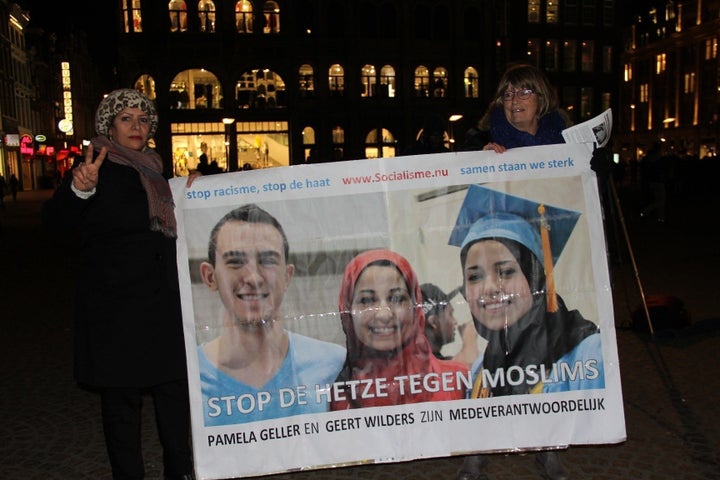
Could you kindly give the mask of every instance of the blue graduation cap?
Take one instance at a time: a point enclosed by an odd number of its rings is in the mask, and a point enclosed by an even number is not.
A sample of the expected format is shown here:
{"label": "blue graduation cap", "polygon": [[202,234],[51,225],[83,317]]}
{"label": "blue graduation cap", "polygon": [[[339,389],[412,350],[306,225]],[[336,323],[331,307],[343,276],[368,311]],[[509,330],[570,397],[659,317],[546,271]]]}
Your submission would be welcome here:
{"label": "blue graduation cap", "polygon": [[[500,237],[517,241],[531,250],[546,268],[542,239],[543,233],[541,227],[545,224],[553,263],[556,263],[578,220],[581,213],[545,204],[540,204],[534,201],[497,191],[478,185],[470,185],[458,215],[455,226],[449,240],[449,244],[462,247],[479,239]],[[540,206],[544,210],[541,215]]]}
{"label": "blue graduation cap", "polygon": [[494,238],[504,238],[516,241],[530,249],[545,268],[548,293],[550,299],[549,312],[555,309],[553,269],[577,222],[581,213],[545,204],[540,204],[534,201],[497,191],[478,185],[470,185],[458,215],[455,226],[448,243],[463,248],[470,243],[481,239]]}

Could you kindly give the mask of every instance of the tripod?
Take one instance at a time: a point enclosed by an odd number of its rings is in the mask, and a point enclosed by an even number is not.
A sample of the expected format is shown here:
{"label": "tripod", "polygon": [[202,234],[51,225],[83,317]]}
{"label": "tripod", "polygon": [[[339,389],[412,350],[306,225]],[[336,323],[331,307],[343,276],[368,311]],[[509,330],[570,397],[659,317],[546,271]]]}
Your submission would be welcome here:
{"label": "tripod", "polygon": [[635,279],[636,280],[649,330],[651,336],[654,336],[654,331],[643,286],[640,277],[624,218],[621,206],[620,201],[612,174],[608,174],[606,178],[602,179],[606,185],[601,190],[605,190],[610,218],[613,219],[613,231],[615,239],[616,253],[619,263],[622,263],[622,257],[618,227],[622,230],[625,242],[632,266]]}

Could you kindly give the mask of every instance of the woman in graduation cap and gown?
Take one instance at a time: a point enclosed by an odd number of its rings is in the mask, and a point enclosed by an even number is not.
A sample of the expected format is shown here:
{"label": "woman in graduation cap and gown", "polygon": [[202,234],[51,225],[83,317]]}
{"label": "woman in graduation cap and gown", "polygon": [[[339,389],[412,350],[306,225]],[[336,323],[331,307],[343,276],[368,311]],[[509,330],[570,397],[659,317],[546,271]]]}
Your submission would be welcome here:
{"label": "woman in graduation cap and gown", "polygon": [[387,380],[384,390],[375,392],[376,385],[372,385],[371,394],[363,397],[331,401],[331,410],[339,410],[364,407],[386,406],[433,401],[464,399],[467,391],[463,383],[455,382],[456,388],[446,390],[410,392],[409,388],[402,388],[397,378],[412,375],[442,374],[449,372],[467,377],[469,368],[465,363],[451,360],[441,360],[435,357],[430,344],[424,332],[425,320],[422,305],[420,285],[416,275],[409,263],[403,256],[387,249],[376,249],[361,253],[349,262],[345,270],[339,296],[339,303],[342,325],[347,341],[347,354],[345,362],[336,382],[342,382],[383,378]]}
{"label": "woman in graduation cap and gown", "polygon": [[[587,320],[576,310],[569,310],[555,290],[553,269],[579,217],[579,213],[541,204],[473,184],[468,190],[449,243],[461,247],[461,262],[463,274],[463,292],[479,334],[488,341],[485,352],[473,365],[474,385],[471,398],[598,388],[604,388],[604,373],[599,328],[594,322]],[[545,384],[528,374],[526,382],[518,384],[499,383],[495,385],[483,384],[483,369],[493,376],[500,369],[505,372],[509,367],[534,368],[548,372]],[[545,467],[550,478],[570,478],[554,452],[541,452],[537,458]],[[486,459],[480,456],[467,457],[458,479],[478,478]],[[560,365],[564,363],[573,365],[579,361],[591,367],[575,378],[562,378]]]}

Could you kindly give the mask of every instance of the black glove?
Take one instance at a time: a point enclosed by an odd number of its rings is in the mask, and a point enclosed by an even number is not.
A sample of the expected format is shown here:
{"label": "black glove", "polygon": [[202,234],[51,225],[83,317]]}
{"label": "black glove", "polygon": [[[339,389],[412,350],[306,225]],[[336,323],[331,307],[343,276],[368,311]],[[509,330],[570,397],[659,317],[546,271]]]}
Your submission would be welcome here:
{"label": "black glove", "polygon": [[599,147],[594,149],[590,163],[591,169],[600,177],[607,177],[611,173],[613,165],[613,154],[607,147]]}

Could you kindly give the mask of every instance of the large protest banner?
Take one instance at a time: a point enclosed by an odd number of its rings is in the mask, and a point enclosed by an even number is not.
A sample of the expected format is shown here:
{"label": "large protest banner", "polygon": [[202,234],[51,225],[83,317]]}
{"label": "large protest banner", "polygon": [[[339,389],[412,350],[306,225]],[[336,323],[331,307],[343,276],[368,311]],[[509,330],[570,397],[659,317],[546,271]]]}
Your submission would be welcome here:
{"label": "large protest banner", "polygon": [[[465,152],[297,166],[199,177],[188,189],[183,178],[171,180],[178,224],[178,263],[187,353],[196,474],[203,479],[249,477],[297,470],[331,468],[370,462],[392,462],[479,452],[514,451],[553,446],[619,443],[626,439],[612,300],[596,175],[589,168],[591,145],[571,144],[512,149],[501,155],[493,152]],[[461,242],[453,242],[468,205],[497,202],[500,210],[516,201],[547,207],[551,241],[561,244],[562,256],[553,254],[553,289],[562,300],[561,305],[599,326],[595,350],[572,366],[550,371],[541,365],[505,370],[505,377],[483,377],[485,381],[544,384],[551,387],[560,377],[573,379],[570,389],[546,389],[542,394],[513,394],[471,399],[474,380],[483,375],[479,370],[414,378],[379,378],[352,383],[335,377],[343,362],[346,343],[338,301],[345,267],[358,253],[373,249],[389,249],[408,259],[420,282],[432,282],[448,292],[468,281],[460,262]],[[211,231],[225,215],[246,204],[255,204],[276,218],[287,238],[290,268],[275,283],[283,285],[279,319],[252,327],[228,324],[223,301],[240,304],[249,299],[239,286],[224,281],[209,254],[225,242],[258,246],[275,233],[251,236],[244,231],[219,235],[209,250]],[[251,335],[238,339],[234,328],[270,329],[278,325],[291,334],[276,350],[287,355],[282,364],[262,377],[249,377],[247,365],[227,360],[256,349]],[[222,258],[232,274],[252,263],[252,269],[275,269],[282,260],[263,253],[248,259],[240,246]],[[417,391],[422,402],[364,408],[352,400],[383,395],[390,384],[399,385],[410,398]],[[452,300],[458,322],[473,325],[471,307],[461,294]],[[421,395],[430,391],[464,392],[462,399],[435,401]],[[253,292],[256,304],[273,296],[271,284]],[[328,405],[340,400],[356,408],[330,410]],[[255,273],[259,285],[270,277]],[[487,343],[478,336],[481,353]],[[553,223],[553,214],[567,225]]]}

